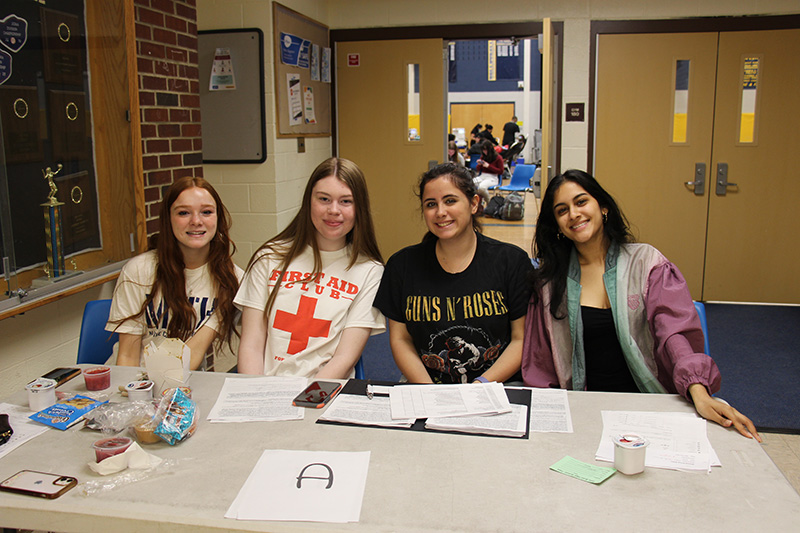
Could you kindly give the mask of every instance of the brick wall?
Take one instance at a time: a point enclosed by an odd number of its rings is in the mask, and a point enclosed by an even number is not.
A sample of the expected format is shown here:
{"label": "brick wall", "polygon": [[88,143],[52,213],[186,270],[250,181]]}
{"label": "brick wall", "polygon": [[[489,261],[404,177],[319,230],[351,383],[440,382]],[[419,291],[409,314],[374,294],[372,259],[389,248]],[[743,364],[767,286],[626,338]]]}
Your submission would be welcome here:
{"label": "brick wall", "polygon": [[175,180],[186,175],[203,176],[200,116],[196,0],[134,0],[136,15],[136,37],[139,78],[139,98],[141,117],[144,180],[148,235],[158,230],[157,220],[163,191]]}

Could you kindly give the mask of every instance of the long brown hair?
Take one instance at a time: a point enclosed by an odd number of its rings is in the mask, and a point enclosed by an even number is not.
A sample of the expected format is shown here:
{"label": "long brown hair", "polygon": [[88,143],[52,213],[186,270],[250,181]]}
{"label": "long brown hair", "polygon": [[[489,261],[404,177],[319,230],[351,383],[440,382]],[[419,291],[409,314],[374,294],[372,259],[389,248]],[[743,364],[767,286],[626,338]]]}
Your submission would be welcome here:
{"label": "long brown hair", "polygon": [[[317,231],[311,220],[311,199],[314,186],[318,181],[328,177],[335,177],[343,183],[351,190],[355,211],[355,219],[353,228],[346,236],[346,242],[350,247],[350,255],[347,269],[351,268],[361,256],[383,263],[375,235],[365,177],[359,167],[350,160],[332,157],[319,164],[313,172],[306,186],[300,208],[297,214],[285,229],[259,247],[250,260],[247,268],[248,272],[253,264],[265,256],[259,254],[266,249],[280,258],[280,272],[286,272],[289,266],[309,245],[312,249],[314,261],[312,271],[306,278],[300,281],[306,282],[316,278],[321,271],[322,263],[319,248],[316,237]],[[282,275],[277,281],[266,302],[265,315],[268,319],[282,281]]]}
{"label": "long brown hair", "polygon": [[123,318],[120,322],[141,316],[160,291],[169,312],[168,335],[185,341],[193,335],[196,324],[196,316],[186,293],[185,264],[181,250],[174,235],[171,220],[171,208],[182,192],[195,187],[207,190],[215,201],[217,214],[217,231],[210,243],[207,265],[216,293],[215,313],[219,316],[220,331],[218,337],[220,341],[230,343],[234,332],[235,311],[233,299],[238,289],[238,279],[235,272],[232,256],[236,248],[229,235],[231,218],[219,195],[210,183],[199,177],[186,176],[173,183],[163,197],[159,219],[159,232],[150,238],[150,249],[156,249],[157,264],[154,282],[139,312],[134,316]]}

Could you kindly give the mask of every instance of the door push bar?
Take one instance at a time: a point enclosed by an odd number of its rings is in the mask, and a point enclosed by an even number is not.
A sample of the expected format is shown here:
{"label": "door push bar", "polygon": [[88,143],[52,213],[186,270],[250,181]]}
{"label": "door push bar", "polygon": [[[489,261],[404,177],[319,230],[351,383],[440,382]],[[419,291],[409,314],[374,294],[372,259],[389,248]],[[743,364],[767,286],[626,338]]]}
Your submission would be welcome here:
{"label": "door push bar", "polygon": [[716,191],[717,196],[725,196],[727,192],[727,187],[738,187],[738,183],[732,183],[728,182],[728,163],[718,163],[717,168]]}

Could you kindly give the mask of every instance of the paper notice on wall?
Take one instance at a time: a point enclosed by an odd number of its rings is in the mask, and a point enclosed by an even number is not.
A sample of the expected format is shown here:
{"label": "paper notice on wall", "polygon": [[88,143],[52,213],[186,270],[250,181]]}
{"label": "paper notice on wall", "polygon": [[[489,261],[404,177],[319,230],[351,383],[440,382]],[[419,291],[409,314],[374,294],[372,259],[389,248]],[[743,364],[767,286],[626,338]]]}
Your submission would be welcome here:
{"label": "paper notice on wall", "polygon": [[305,86],[303,94],[305,123],[308,124],[316,124],[315,112],[314,99],[313,88],[309,86]]}
{"label": "paper notice on wall", "polygon": [[320,81],[320,47],[316,44],[311,44],[311,51],[310,76],[312,81]]}
{"label": "paper notice on wall", "polygon": [[311,42],[300,37],[283,32],[280,34],[281,50],[281,61],[287,65],[303,68],[309,68],[309,58]]}
{"label": "paper notice on wall", "polygon": [[287,73],[288,104],[289,116],[289,125],[292,126],[301,125],[303,121],[303,106],[300,79],[300,75],[293,73]]}
{"label": "paper notice on wall", "polygon": [[330,61],[331,63],[331,49],[324,46],[322,50],[321,69],[321,81],[325,83],[331,83]]}
{"label": "paper notice on wall", "polygon": [[232,90],[236,89],[235,79],[233,65],[229,48],[216,48],[215,54],[211,70],[209,87],[209,91]]}

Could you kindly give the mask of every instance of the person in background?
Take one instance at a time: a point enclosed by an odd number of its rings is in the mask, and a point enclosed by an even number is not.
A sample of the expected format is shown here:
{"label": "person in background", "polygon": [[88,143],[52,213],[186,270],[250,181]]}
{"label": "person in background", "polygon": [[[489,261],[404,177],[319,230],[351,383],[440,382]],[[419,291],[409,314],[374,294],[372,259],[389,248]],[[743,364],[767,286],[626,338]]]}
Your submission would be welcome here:
{"label": "person in background", "polygon": [[503,158],[498,155],[493,144],[488,141],[483,141],[481,145],[481,158],[478,162],[475,168],[478,173],[474,179],[476,185],[478,189],[478,193],[482,198],[488,202],[489,198],[488,188],[501,184],[501,177],[504,171],[505,165]]}
{"label": "person in background", "polygon": [[504,134],[502,140],[501,145],[507,148],[511,146],[514,142],[516,138],[516,134],[520,132],[519,127],[517,123],[517,117],[513,116],[510,121],[506,123],[503,127]]}
{"label": "person in background", "polygon": [[390,342],[395,362],[407,380],[414,383],[455,383],[520,381],[519,373],[524,319],[529,293],[525,287],[527,274],[533,268],[527,255],[521,248],[483,236],[476,214],[480,200],[468,170],[451,162],[437,166],[422,175],[418,187],[423,217],[428,230],[421,243],[400,250],[389,259],[374,305],[389,319]]}
{"label": "person in background", "polygon": [[172,184],[163,197],[159,218],[159,232],[151,237],[150,250],[129,260],[122,269],[115,288],[106,330],[120,333],[116,364],[123,366],[141,366],[144,346],[157,337],[179,338],[191,349],[190,369],[206,369],[206,354],[215,342],[217,347],[226,342],[230,345],[237,316],[233,301],[243,272],[231,260],[235,247],[229,236],[230,216],[214,188],[202,177],[184,177]]}
{"label": "person in background", "polygon": [[716,364],[703,350],[704,338],[700,322],[685,281],[678,268],[650,245],[633,242],[626,219],[614,200],[591,175],[578,170],[570,170],[552,180],[546,189],[537,223],[534,252],[541,265],[532,275],[532,294],[526,320],[522,365],[523,382],[529,386],[617,392],[678,393],[693,403],[699,415],[727,427],[734,426],[743,435],[761,440],[752,422],[733,407],[710,396],[719,390],[721,377]]}
{"label": "person in background", "polygon": [[497,146],[497,140],[494,136],[492,132],[493,132],[493,126],[490,124],[486,124],[485,129],[480,132],[479,136]]}
{"label": "person in background", "polygon": [[347,378],[354,374],[353,370],[370,335],[385,331],[385,319],[372,305],[383,271],[383,261],[376,241],[365,177],[355,162],[340,158],[329,158],[316,167],[307,183],[299,212],[286,228],[259,248],[251,258],[239,291],[233,302],[242,309],[242,336],[238,353],[238,369],[239,373],[322,378]]}
{"label": "person in background", "polygon": [[465,162],[464,158],[459,151],[457,145],[454,141],[448,141],[448,157],[450,162],[461,165],[461,166],[465,166]]}
{"label": "person in background", "polygon": [[470,149],[474,144],[479,144],[482,140],[481,136],[481,132],[482,124],[478,123],[473,127],[470,133],[471,140],[470,143]]}

